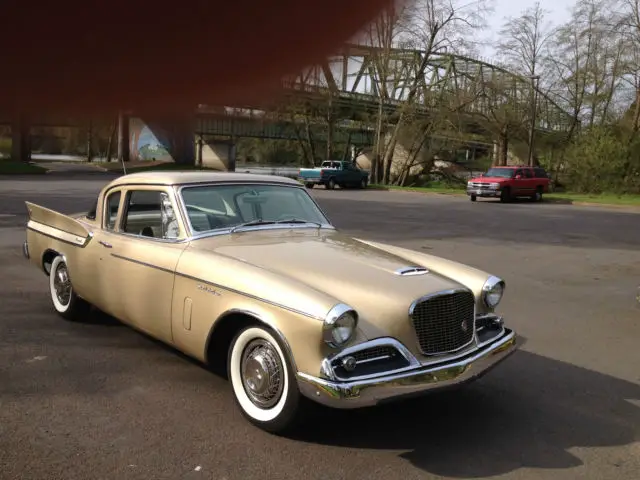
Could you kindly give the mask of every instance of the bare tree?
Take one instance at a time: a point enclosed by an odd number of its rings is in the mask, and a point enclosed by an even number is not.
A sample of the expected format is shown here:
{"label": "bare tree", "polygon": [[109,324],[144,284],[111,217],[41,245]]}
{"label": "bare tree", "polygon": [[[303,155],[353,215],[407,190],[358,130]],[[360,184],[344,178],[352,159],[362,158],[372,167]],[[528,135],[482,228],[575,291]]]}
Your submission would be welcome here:
{"label": "bare tree", "polygon": [[[416,58],[411,68],[400,71],[391,67],[381,71],[379,84],[394,84],[390,92],[387,86],[385,92],[381,90],[377,130],[376,157],[376,179],[380,179],[379,167],[383,167],[382,178],[383,183],[389,183],[392,162],[397,143],[404,126],[413,117],[414,105],[427,106],[427,100],[441,85],[426,84],[427,73],[432,65],[434,57],[446,52],[455,52],[470,46],[474,43],[466,41],[471,37],[470,33],[482,26],[486,9],[484,0],[473,0],[469,2],[454,0],[418,0],[410,4],[404,4],[399,12],[394,10],[393,15],[385,14],[394,21],[383,22],[389,32],[392,24],[394,35],[385,35],[387,50],[391,53],[392,44],[394,39],[405,48],[410,47],[421,51],[420,57]],[[382,112],[382,103],[388,103],[388,99],[393,99],[400,104],[395,122],[384,139],[382,133],[386,128]],[[387,55],[383,60],[382,64],[390,65],[393,61],[393,55]],[[404,77],[399,80],[398,75]]]}
{"label": "bare tree", "polygon": [[640,23],[640,0],[618,0],[618,9],[619,19],[617,23],[617,29],[622,35],[627,46],[627,53],[628,63],[625,77],[635,92],[633,104],[633,110],[631,118],[631,127],[633,134],[633,138],[640,130]]}
{"label": "bare tree", "polygon": [[508,18],[499,33],[500,39],[498,46],[498,52],[508,65],[514,68],[516,72],[529,76],[542,75],[543,63],[550,41],[554,34],[554,30],[550,23],[545,20],[546,16],[549,12],[541,7],[540,2],[536,2],[532,7],[525,9],[519,17],[513,18]]}

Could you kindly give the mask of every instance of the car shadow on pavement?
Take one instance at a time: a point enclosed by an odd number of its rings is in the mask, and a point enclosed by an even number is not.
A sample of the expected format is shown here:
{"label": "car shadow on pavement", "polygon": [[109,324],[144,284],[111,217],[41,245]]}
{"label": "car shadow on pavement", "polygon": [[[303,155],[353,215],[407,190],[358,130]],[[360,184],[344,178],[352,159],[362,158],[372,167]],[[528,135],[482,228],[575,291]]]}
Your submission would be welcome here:
{"label": "car shadow on pavement", "polygon": [[318,444],[361,449],[408,450],[400,455],[416,467],[432,474],[457,478],[475,478],[502,475],[522,468],[565,469],[580,466],[583,462],[569,450],[576,448],[623,446],[636,442],[640,434],[640,408],[631,402],[640,400],[640,385],[520,350],[475,383],[458,390],[361,410],[323,410],[322,421],[315,422],[296,435],[295,440]]}

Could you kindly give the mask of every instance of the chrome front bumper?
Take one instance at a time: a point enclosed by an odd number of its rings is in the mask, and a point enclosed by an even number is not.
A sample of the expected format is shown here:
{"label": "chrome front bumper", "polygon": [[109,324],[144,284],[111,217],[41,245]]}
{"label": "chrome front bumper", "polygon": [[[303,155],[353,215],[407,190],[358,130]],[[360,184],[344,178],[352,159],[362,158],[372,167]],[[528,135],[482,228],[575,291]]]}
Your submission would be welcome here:
{"label": "chrome front bumper", "polygon": [[23,256],[27,259],[31,258],[30,257],[28,245],[28,243],[26,240],[23,244]]}
{"label": "chrome front bumper", "polygon": [[421,367],[391,375],[384,375],[374,378],[350,382],[337,382],[323,379],[302,373],[297,374],[298,385],[302,394],[319,403],[333,408],[348,409],[372,406],[385,401],[450,387],[472,381],[499,363],[517,349],[516,333],[505,328],[504,333],[500,338],[461,359],[435,366]]}

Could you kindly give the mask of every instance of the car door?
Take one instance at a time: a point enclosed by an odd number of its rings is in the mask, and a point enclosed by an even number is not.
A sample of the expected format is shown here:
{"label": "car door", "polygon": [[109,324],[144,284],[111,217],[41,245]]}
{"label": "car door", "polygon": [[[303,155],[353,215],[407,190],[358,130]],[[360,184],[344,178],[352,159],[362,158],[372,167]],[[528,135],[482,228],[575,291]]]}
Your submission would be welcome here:
{"label": "car door", "polygon": [[343,162],[343,166],[345,179],[345,183],[350,186],[355,186],[359,185],[360,179],[359,172],[355,168],[350,162]]}
{"label": "car door", "polygon": [[522,195],[526,194],[527,185],[526,187],[527,180],[525,176],[522,168],[518,168],[515,172],[512,182],[513,188],[512,186],[512,191],[517,195]]}
{"label": "car door", "polygon": [[523,168],[523,171],[524,187],[522,191],[523,194],[532,195],[535,190],[536,181],[534,177],[533,169],[529,168]]}
{"label": "car door", "polygon": [[104,300],[112,315],[162,341],[171,342],[171,316],[175,269],[186,244],[184,230],[171,188],[137,186],[125,192],[117,227],[112,231],[104,231],[100,245],[105,249],[103,275],[105,284],[103,288],[110,289]]}

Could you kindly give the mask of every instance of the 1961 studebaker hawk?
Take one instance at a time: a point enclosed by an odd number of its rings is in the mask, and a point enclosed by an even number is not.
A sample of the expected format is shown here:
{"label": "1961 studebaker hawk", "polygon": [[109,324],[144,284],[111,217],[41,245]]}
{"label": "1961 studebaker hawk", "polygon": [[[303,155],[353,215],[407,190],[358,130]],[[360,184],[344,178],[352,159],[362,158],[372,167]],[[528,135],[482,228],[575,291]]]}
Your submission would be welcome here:
{"label": "1961 studebaker hawk", "polygon": [[64,318],[80,321],[87,317],[91,305],[203,362],[219,368],[228,375],[238,407],[249,421],[270,432],[283,432],[295,423],[309,400],[335,408],[356,408],[465,383],[478,377],[516,350],[516,335],[494,311],[505,291],[504,281],[488,273],[449,260],[390,245],[352,238],[338,232],[302,185],[288,178],[247,174],[199,172],[155,172],[124,175],[103,187],[92,211],[69,216],[26,202],[29,216],[23,254],[48,276],[52,306]]}

